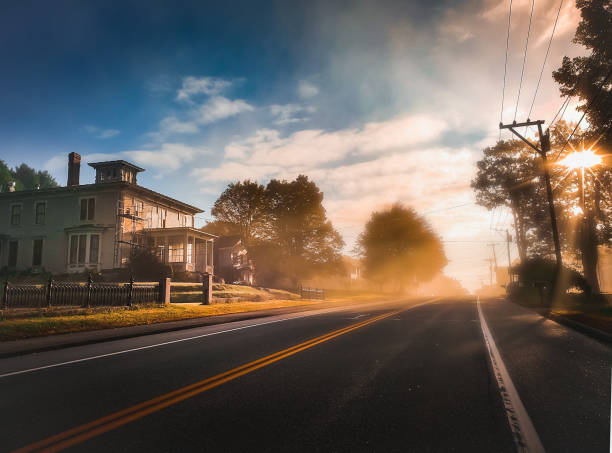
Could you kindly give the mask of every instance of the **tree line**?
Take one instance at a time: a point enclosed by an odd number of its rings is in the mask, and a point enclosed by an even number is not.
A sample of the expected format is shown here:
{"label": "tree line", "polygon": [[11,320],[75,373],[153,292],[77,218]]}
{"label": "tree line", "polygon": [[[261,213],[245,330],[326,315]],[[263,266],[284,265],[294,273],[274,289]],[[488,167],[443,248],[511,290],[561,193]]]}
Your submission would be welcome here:
{"label": "tree line", "polygon": [[[292,181],[273,179],[265,186],[254,181],[248,180],[230,183],[214,204],[211,213],[215,219],[203,227],[204,231],[222,236],[239,235],[255,264],[256,280],[259,285],[274,287],[297,288],[302,281],[314,276],[335,274],[340,276],[345,272],[341,259],[344,241],[327,216],[323,203],[323,193],[307,176],[301,175]],[[363,260],[365,277],[380,288],[386,284],[389,289],[404,290],[433,277],[447,264],[441,241],[423,218],[414,211],[397,203],[389,208],[373,213],[358,241],[356,252]]]}
{"label": "tree line", "polygon": [[15,183],[15,190],[32,190],[38,187],[42,189],[57,187],[58,185],[54,178],[46,171],[36,170],[24,163],[17,167],[10,169],[3,160],[0,160],[0,192],[4,191],[8,191],[11,183]]}

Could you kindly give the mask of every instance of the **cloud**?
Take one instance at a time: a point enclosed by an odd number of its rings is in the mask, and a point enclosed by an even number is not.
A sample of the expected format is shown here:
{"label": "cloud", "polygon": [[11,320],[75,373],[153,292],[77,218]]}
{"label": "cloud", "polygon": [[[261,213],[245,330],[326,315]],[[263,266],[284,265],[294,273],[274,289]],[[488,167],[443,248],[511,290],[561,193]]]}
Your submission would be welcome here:
{"label": "cloud", "polygon": [[193,114],[194,120],[201,124],[208,124],[227,118],[237,115],[244,112],[253,111],[255,108],[241,99],[231,100],[221,96],[215,96],[199,107]]}
{"label": "cloud", "polygon": [[307,99],[316,96],[319,92],[318,87],[307,81],[303,80],[299,82],[297,91],[299,96],[303,99]]}
{"label": "cloud", "polygon": [[88,133],[99,139],[108,139],[116,136],[121,132],[116,129],[103,129],[95,126],[89,125],[85,125],[87,126],[83,126],[83,130]]}
{"label": "cloud", "polygon": [[199,131],[198,125],[191,121],[187,121],[183,122],[178,120],[176,116],[169,116],[162,119],[159,124],[159,129],[160,133],[166,134],[170,134],[174,133],[179,134],[190,134],[195,133]]}
{"label": "cloud", "polygon": [[210,96],[217,95],[227,89],[232,85],[232,82],[223,79],[211,77],[201,77],[199,78],[190,76],[184,78],[182,82],[182,87],[178,90],[176,99],[179,101],[190,101],[193,96],[200,94],[208,95]]}
{"label": "cloud", "polygon": [[306,129],[295,132],[285,138],[281,137],[280,132],[272,129],[261,129],[249,138],[232,142],[225,147],[225,156],[229,159],[242,159],[255,166],[277,165],[290,166],[312,165],[335,162],[352,155],[360,156],[387,152],[393,150],[409,148],[429,142],[439,137],[447,127],[444,122],[429,115],[409,115],[382,122],[367,123],[361,128],[342,129],[337,131],[326,131],[318,129]]}
{"label": "cloud", "polygon": [[198,156],[210,154],[210,150],[204,147],[192,146],[179,143],[163,143],[159,147],[152,149],[144,149],[126,150],[115,153],[95,153],[84,156],[84,160],[88,162],[122,159],[134,162],[145,167],[154,168],[163,172],[176,170],[190,163]]}
{"label": "cloud", "polygon": [[298,114],[308,113],[312,113],[316,110],[313,106],[306,107],[296,104],[286,104],[282,105],[274,104],[269,107],[271,115],[273,116],[277,125],[283,125],[305,121],[307,117],[299,117]]}

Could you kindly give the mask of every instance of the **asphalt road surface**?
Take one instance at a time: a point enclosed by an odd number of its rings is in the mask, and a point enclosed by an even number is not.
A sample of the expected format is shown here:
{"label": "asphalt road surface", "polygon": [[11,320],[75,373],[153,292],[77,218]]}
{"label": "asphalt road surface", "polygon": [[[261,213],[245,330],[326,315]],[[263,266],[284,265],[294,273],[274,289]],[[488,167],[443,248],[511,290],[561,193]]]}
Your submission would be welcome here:
{"label": "asphalt road surface", "polygon": [[394,452],[429,451],[511,452],[516,450],[586,452],[609,451],[612,348],[503,300],[476,302],[476,300],[422,300],[363,305],[244,321],[27,355],[0,360],[0,450],[51,451],[149,452],[354,451]]}

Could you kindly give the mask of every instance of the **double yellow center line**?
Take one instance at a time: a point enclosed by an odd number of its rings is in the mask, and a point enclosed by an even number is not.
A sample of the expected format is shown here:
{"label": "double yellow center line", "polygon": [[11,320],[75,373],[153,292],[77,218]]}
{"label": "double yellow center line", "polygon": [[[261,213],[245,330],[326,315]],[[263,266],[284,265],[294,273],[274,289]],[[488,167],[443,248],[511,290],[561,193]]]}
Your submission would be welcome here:
{"label": "double yellow center line", "polygon": [[396,315],[406,309],[401,309],[377,316],[328,333],[299,344],[200,381],[130,407],[33,443],[14,451],[14,453],[37,452],[56,452],[75,445],[124,425],[175,404],[261,368],[279,361],[292,355],[355,330],[389,317]]}

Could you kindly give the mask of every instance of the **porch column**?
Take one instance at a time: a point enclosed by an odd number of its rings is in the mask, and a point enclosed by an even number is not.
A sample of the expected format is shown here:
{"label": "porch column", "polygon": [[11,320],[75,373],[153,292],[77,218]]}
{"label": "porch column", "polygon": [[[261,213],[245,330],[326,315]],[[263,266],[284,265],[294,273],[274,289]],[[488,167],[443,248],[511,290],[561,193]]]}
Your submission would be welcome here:
{"label": "porch column", "polygon": [[188,236],[186,233],[183,239],[183,262],[185,265],[185,270],[187,269],[187,265],[186,267],[187,261],[187,254],[188,240]]}
{"label": "porch column", "polygon": [[[207,266],[213,267],[213,247],[214,245],[212,240],[208,240],[206,241],[207,245]],[[214,273],[214,269],[213,269],[211,273]]]}
{"label": "porch column", "polygon": [[164,236],[163,239],[164,244],[163,259],[164,264],[168,264],[169,262],[169,243],[168,236]]}

